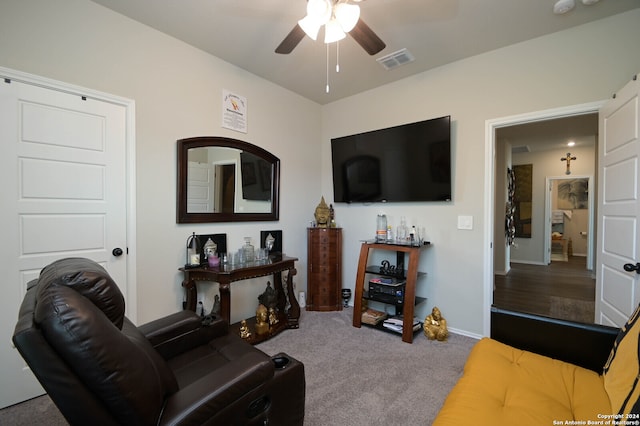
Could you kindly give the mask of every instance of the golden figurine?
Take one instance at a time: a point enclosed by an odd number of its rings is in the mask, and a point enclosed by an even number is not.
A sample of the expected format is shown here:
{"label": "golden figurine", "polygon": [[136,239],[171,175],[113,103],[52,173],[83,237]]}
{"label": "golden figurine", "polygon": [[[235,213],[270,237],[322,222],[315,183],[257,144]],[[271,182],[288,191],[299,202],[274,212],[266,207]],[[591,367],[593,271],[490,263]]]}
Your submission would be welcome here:
{"label": "golden figurine", "polygon": [[269,330],[269,324],[267,321],[267,308],[263,304],[259,304],[259,305],[256,311],[256,325],[255,329],[257,334],[266,334]]}
{"label": "golden figurine", "polygon": [[249,330],[245,319],[241,321],[240,333],[240,337],[244,339],[248,339],[251,338],[251,334]]}
{"label": "golden figurine", "polygon": [[320,202],[316,208],[314,216],[315,216],[316,224],[317,227],[325,228],[328,227],[330,216],[330,209],[327,205],[323,196]]}
{"label": "golden figurine", "polygon": [[269,325],[272,326],[278,323],[279,321],[277,317],[277,315],[275,311],[275,308],[271,307],[270,309],[269,307]]}
{"label": "golden figurine", "polygon": [[434,307],[431,314],[425,318],[423,327],[425,336],[430,340],[446,341],[448,335],[448,331],[445,318],[444,320],[438,307]]}

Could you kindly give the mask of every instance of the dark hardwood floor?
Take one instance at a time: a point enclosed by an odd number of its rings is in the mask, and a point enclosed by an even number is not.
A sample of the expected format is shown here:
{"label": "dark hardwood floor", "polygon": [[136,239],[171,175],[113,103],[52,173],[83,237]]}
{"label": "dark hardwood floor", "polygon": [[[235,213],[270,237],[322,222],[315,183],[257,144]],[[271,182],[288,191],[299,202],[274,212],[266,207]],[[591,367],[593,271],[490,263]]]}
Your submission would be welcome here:
{"label": "dark hardwood floor", "polygon": [[495,275],[495,285],[493,302],[495,306],[518,311],[555,317],[553,307],[559,304],[572,305],[564,310],[576,309],[575,306],[590,308],[591,304],[595,299],[595,279],[592,271],[586,269],[586,257],[570,257],[567,262],[554,261],[549,266],[511,263],[511,269],[507,275]]}

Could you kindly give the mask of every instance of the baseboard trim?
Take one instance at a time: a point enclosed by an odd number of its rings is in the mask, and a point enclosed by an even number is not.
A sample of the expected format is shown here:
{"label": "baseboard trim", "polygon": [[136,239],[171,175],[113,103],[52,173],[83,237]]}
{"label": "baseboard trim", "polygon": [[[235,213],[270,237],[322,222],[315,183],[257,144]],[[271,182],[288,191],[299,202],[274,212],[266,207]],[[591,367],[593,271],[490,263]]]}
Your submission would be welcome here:
{"label": "baseboard trim", "polygon": [[547,265],[543,262],[536,261],[520,260],[511,259],[511,263],[527,264],[534,265],[538,265],[545,266]]}

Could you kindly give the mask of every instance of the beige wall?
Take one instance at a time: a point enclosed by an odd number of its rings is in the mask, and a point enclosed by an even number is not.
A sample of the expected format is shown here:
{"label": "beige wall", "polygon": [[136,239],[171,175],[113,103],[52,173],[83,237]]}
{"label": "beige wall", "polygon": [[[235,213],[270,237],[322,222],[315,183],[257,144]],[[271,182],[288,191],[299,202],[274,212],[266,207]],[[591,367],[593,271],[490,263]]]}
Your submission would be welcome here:
{"label": "beige wall", "polygon": [[[359,95],[333,103],[323,108],[323,194],[331,194],[330,138],[450,114],[453,121],[454,190],[452,203],[367,205],[336,205],[337,221],[345,227],[344,244],[345,259],[351,258],[344,266],[344,284],[354,283],[356,269],[356,258],[360,239],[370,238],[375,228],[375,216],[381,208],[388,214],[390,223],[397,224],[399,216],[405,215],[409,221],[425,226],[433,246],[422,253],[420,269],[429,273],[417,290],[418,294],[428,298],[428,303],[418,306],[417,315],[424,317],[435,304],[440,308],[452,328],[478,334],[483,333],[483,320],[488,314],[484,277],[490,269],[484,257],[490,249],[491,238],[484,233],[486,222],[494,219],[485,217],[485,198],[494,191],[485,178],[485,121],[497,118],[604,100],[621,87],[640,69],[640,25],[640,9],[628,13],[491,52],[447,65]],[[458,215],[473,215],[473,230],[457,230]]]}
{"label": "beige wall", "polygon": [[[420,268],[429,274],[417,291],[430,299],[416,311],[422,318],[437,304],[455,330],[481,335],[483,318],[488,313],[483,301],[484,253],[490,245],[485,235],[484,200],[492,189],[485,182],[485,120],[498,117],[605,99],[639,70],[640,10],[461,61],[322,107],[220,60],[85,0],[4,0],[0,17],[0,65],[133,99],[136,103],[138,320],[142,323],[178,309],[183,294],[177,267],[184,263],[183,246],[189,233],[227,232],[231,247],[239,247],[244,236],[258,237],[260,229],[284,229],[285,251],[300,258],[296,280],[299,290],[306,286],[306,252],[305,229],[322,194],[332,203],[330,138],[450,114],[453,120],[454,198],[451,203],[431,204],[420,203],[384,205],[392,225],[404,214],[410,222],[425,227],[434,246],[424,251]],[[175,140],[196,135],[220,135],[247,140],[272,152],[282,160],[281,216],[280,223],[180,225],[175,224]],[[337,222],[344,228],[344,285],[353,288],[360,239],[373,237],[378,206],[336,205]],[[220,128],[221,89],[229,89],[249,99],[249,134],[241,134]],[[253,313],[256,293],[261,291],[261,282],[234,287],[232,321]],[[471,231],[456,230],[457,215],[473,215],[474,227]]]}
{"label": "beige wall", "polygon": [[[306,285],[306,227],[320,198],[320,166],[315,159],[320,155],[321,111],[318,105],[201,51],[86,0],[3,0],[0,9],[0,66],[38,75],[133,99],[136,105],[137,225],[137,258],[138,322],[142,323],[177,310],[183,301],[182,278],[177,269],[184,264],[186,239],[193,231],[204,234],[226,232],[230,248],[238,249],[247,235],[259,241],[260,230],[283,229],[285,252],[301,258],[295,280],[300,288]],[[281,159],[281,199],[280,222],[205,224],[200,225],[176,224],[176,139],[202,135],[218,135],[245,140],[268,150]],[[240,133],[221,128],[222,89],[227,89],[248,98],[248,134]],[[264,291],[264,280],[233,286],[232,321],[255,314],[258,294]],[[210,303],[217,287],[204,284]]]}

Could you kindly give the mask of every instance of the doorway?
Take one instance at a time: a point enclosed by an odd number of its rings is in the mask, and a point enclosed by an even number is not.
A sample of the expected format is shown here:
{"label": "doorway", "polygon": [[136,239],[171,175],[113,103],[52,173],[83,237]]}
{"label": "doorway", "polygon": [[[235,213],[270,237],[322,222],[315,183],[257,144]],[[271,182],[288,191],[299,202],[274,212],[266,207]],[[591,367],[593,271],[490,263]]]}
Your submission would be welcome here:
{"label": "doorway", "polygon": [[594,211],[596,190],[593,175],[566,175],[562,177],[546,177],[545,215],[545,264],[549,264],[554,261],[567,262],[573,257],[584,257],[585,268],[595,274],[593,263],[595,246],[594,241]]}
{"label": "doorway", "polygon": [[216,164],[216,170],[215,174],[218,187],[216,192],[217,196],[215,200],[216,209],[213,211],[223,213],[235,213],[235,175],[236,167],[235,163],[228,163],[226,164]]}
{"label": "doorway", "polygon": [[[485,230],[493,243],[486,257],[487,265],[485,280],[485,299],[489,308],[494,302],[494,292],[496,285],[494,272],[508,278],[513,265],[523,266],[533,270],[532,275],[540,275],[543,271],[534,272],[536,268],[548,267],[544,258],[544,195],[545,177],[559,174],[557,170],[553,172],[534,171],[533,183],[539,187],[542,201],[538,202],[539,214],[532,214],[532,239],[516,241],[521,252],[532,249],[536,257],[524,258],[525,262],[517,264],[511,260],[519,260],[506,243],[505,230],[505,207],[507,199],[506,175],[508,166],[515,164],[514,158],[524,151],[534,151],[539,148],[534,146],[535,140],[514,139],[515,142],[505,143],[499,141],[499,137],[506,135],[513,137],[509,132],[534,128],[567,128],[568,120],[592,115],[594,120],[593,128],[597,129],[597,113],[602,103],[592,103],[487,121],[487,149],[486,153],[487,181],[492,189],[492,195],[486,202],[487,217],[494,218]],[[543,272],[567,276],[580,275],[586,270],[586,258],[585,266],[580,268],[580,273],[565,271],[561,272],[553,270]],[[548,161],[550,167],[563,167],[559,157],[566,155],[566,151],[562,155],[552,154],[554,161]],[[554,141],[549,136],[541,140],[538,136],[539,144],[550,144]],[[594,167],[598,149],[594,145],[591,149]],[[510,275],[516,277],[514,282],[518,282],[518,274],[514,271]],[[484,329],[489,330],[488,318]],[[588,174],[594,174],[593,168]],[[591,271],[587,275],[591,280]],[[535,296],[528,299],[536,300]],[[572,163],[572,168],[578,163]],[[541,248],[533,250],[534,246]],[[597,130],[591,133],[597,134]],[[595,230],[591,232],[595,235]]]}

